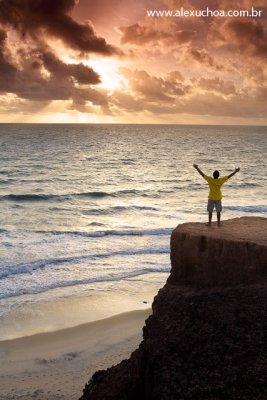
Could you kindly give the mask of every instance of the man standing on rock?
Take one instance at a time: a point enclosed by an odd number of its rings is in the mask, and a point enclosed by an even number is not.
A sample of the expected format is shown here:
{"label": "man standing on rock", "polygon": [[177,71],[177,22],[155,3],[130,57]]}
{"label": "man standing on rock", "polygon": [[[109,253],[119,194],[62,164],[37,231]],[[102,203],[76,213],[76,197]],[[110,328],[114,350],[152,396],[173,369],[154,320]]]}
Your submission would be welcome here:
{"label": "man standing on rock", "polygon": [[207,225],[211,227],[212,215],[215,207],[217,214],[217,222],[218,226],[221,226],[221,215],[222,207],[221,200],[222,198],[221,187],[224,183],[238,172],[241,168],[236,168],[230,175],[219,178],[219,171],[215,170],[213,174],[213,178],[204,174],[199,168],[197,164],[193,164],[194,167],[204,179],[208,182],[210,191],[209,192],[207,210],[209,214],[209,221]]}

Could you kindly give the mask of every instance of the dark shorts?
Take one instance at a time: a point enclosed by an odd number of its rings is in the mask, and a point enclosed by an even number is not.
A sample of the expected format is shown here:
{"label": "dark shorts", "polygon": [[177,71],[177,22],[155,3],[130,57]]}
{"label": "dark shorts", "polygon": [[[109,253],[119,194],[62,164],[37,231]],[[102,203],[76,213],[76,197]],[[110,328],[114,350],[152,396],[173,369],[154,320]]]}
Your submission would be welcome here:
{"label": "dark shorts", "polygon": [[212,212],[214,209],[215,207],[216,211],[217,212],[221,212],[222,210],[222,205],[221,200],[212,200],[208,199],[207,210],[208,212]]}

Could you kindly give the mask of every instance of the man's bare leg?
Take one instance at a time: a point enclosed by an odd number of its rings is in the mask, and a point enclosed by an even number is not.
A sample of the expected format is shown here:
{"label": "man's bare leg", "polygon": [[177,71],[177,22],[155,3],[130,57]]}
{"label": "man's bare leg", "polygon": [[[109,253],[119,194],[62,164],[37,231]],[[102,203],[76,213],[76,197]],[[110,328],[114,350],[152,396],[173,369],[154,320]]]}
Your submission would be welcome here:
{"label": "man's bare leg", "polygon": [[212,212],[209,212],[209,221],[207,225],[207,226],[211,226],[212,216]]}
{"label": "man's bare leg", "polygon": [[219,212],[217,212],[217,222],[218,226],[221,226],[221,220],[220,222],[221,217],[221,213]]}

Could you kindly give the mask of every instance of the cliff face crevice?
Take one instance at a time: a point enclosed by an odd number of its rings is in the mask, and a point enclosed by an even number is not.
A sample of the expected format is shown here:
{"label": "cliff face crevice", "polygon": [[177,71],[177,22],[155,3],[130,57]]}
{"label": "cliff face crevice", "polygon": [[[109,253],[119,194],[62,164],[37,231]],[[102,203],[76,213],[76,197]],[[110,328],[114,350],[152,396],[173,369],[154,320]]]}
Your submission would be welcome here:
{"label": "cliff face crevice", "polygon": [[267,400],[267,289],[266,285],[267,271],[267,218],[242,218],[225,221],[222,229],[215,226],[209,228],[202,224],[193,223],[180,225],[173,231],[171,239],[171,257],[172,269],[168,281],[155,298],[152,308],[153,313],[147,320],[143,330],[143,341],[129,359],[107,370],[95,373],[85,388],[81,400],[103,400],[107,399],[130,400],[261,400]]}

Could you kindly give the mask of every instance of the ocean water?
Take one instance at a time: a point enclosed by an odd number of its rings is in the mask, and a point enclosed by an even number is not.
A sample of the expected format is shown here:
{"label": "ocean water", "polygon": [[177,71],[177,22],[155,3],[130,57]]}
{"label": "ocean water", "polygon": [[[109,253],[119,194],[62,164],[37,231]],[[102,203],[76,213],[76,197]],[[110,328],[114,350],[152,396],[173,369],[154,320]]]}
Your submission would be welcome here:
{"label": "ocean water", "polygon": [[267,216],[266,170],[267,150],[267,127],[209,126],[119,125],[16,125],[1,124],[0,129],[0,308],[0,340],[7,339],[65,328],[134,309],[148,308],[156,292],[165,282],[170,270],[169,243],[171,232],[178,224],[189,221],[206,221],[207,184],[191,166],[196,162],[207,175],[218,169],[223,177],[239,165],[242,170],[223,186],[223,220],[246,215]]}

